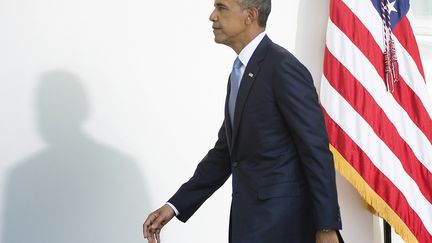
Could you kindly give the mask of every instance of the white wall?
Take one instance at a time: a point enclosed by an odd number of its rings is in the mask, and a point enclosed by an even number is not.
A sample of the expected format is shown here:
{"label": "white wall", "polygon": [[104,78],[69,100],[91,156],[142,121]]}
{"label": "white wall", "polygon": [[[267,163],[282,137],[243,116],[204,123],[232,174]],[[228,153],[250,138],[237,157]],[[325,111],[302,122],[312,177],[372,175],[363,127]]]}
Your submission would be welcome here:
{"label": "white wall", "polygon": [[[222,121],[227,79],[235,53],[226,47],[214,44],[208,16],[212,9],[213,1],[196,1],[192,3],[179,1],[96,0],[90,1],[41,0],[37,1],[22,0],[4,1],[0,3],[0,203],[0,238],[3,243],[33,242],[37,243],[66,242],[142,242],[141,225],[147,214],[165,202],[192,173],[197,163],[214,143],[217,131]],[[317,82],[320,77],[328,1],[304,0],[274,0],[272,14],[269,21],[268,33],[273,40],[295,53],[311,70]],[[230,180],[185,224],[174,220],[164,229],[163,242],[227,242],[230,187]],[[348,242],[372,242],[374,220],[363,208],[362,201],[344,179],[337,177],[344,224],[343,234]]]}

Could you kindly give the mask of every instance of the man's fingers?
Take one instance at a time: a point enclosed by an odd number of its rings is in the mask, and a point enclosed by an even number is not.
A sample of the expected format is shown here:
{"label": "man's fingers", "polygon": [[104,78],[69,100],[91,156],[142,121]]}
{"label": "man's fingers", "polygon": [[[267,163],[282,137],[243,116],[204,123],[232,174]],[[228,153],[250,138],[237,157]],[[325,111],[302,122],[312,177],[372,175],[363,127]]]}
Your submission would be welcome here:
{"label": "man's fingers", "polygon": [[151,234],[148,238],[148,243],[156,243],[156,241],[153,234]]}
{"label": "man's fingers", "polygon": [[150,214],[144,224],[143,227],[144,238],[148,239],[149,243],[153,243],[160,242],[160,232],[166,221],[165,217],[158,212],[157,212]]}
{"label": "man's fingers", "polygon": [[166,224],[175,216],[175,214],[173,210],[170,206],[166,205],[165,205],[160,208],[149,215],[145,221],[143,225],[143,229],[144,237],[145,238],[147,239],[149,243],[159,243],[161,242],[160,238],[160,234],[161,230],[164,226]]}
{"label": "man's fingers", "polygon": [[157,242],[160,243],[161,242],[160,237],[160,230],[157,230],[155,234]]}
{"label": "man's fingers", "polygon": [[337,243],[339,242],[336,231],[333,230],[328,232],[321,231],[317,232],[316,237],[316,243]]}
{"label": "man's fingers", "polygon": [[149,243],[160,243],[160,229],[153,229],[152,225],[149,230],[149,237],[147,238]]}
{"label": "man's fingers", "polygon": [[152,233],[156,233],[156,231],[160,231],[162,229],[163,225],[164,219],[162,219],[161,217],[157,219],[151,224],[150,228],[150,232]]}
{"label": "man's fingers", "polygon": [[154,231],[152,233],[152,227],[151,227],[154,221],[158,218],[159,214],[156,212],[150,214],[144,223],[143,227],[144,237],[147,238],[151,236]]}

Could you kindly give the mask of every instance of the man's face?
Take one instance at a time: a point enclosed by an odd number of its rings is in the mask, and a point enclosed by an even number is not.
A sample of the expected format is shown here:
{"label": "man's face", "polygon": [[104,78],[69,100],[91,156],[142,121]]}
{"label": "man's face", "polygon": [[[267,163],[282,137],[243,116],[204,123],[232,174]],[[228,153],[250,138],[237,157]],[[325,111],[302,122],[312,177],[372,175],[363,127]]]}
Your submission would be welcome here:
{"label": "man's face", "polygon": [[234,45],[237,43],[243,43],[246,38],[246,32],[247,28],[246,21],[248,17],[248,13],[246,9],[242,9],[238,2],[235,0],[215,0],[214,5],[214,9],[209,18],[213,23],[212,25],[216,43],[224,44],[232,47]]}

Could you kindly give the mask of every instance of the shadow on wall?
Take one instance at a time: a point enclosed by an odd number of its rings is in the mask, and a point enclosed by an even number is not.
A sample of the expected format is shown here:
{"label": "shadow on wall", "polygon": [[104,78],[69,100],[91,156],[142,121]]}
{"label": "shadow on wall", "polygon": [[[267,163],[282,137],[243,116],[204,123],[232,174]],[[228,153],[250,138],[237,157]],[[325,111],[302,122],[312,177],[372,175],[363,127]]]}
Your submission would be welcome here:
{"label": "shadow on wall", "polygon": [[70,73],[62,71],[53,71],[43,75],[38,88],[37,105],[39,127],[42,136],[48,144],[47,148],[19,163],[8,175],[6,187],[4,230],[3,243],[125,243],[143,242],[142,233],[143,212],[147,212],[149,208],[143,182],[136,163],[129,157],[114,149],[101,144],[93,140],[83,132],[81,125],[89,113],[88,99],[78,77]]}

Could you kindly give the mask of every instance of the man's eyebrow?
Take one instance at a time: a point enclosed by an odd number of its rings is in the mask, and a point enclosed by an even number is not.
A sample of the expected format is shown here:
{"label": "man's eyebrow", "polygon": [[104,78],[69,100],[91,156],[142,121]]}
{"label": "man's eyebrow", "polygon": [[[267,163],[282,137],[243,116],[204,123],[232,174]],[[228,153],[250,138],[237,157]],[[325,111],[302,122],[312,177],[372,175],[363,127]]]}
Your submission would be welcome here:
{"label": "man's eyebrow", "polygon": [[225,4],[221,3],[215,3],[214,6],[217,7],[227,7]]}

